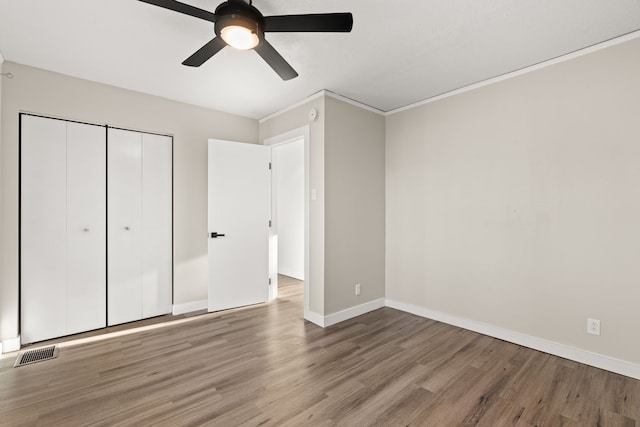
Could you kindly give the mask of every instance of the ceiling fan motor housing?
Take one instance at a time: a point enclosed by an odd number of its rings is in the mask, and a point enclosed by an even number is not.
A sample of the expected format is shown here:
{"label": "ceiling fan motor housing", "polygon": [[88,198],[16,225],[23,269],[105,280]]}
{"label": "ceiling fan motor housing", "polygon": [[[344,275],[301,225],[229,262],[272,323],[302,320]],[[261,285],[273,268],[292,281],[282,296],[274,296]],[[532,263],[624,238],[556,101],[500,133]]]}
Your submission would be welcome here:
{"label": "ceiling fan motor housing", "polygon": [[261,42],[264,38],[264,17],[256,8],[243,2],[224,2],[215,9],[216,20],[214,29],[217,36],[221,36],[221,31],[226,27],[232,25],[240,26],[248,29],[256,35]]}

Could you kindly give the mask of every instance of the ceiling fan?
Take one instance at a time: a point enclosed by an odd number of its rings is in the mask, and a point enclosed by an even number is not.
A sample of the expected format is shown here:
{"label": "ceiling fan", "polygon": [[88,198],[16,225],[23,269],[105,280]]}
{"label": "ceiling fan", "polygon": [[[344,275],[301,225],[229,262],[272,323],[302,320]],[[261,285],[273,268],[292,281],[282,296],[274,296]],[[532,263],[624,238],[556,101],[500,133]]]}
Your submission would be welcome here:
{"label": "ceiling fan", "polygon": [[350,32],[353,25],[352,13],[332,13],[268,16],[264,16],[252,4],[252,0],[228,0],[218,5],[214,13],[183,3],[172,0],[138,0],[144,2],[215,23],[215,37],[183,62],[183,65],[197,67],[201,65],[227,45],[239,49],[254,49],[283,80],[289,80],[299,75],[293,68],[275,49],[265,38],[264,33],[269,32]]}

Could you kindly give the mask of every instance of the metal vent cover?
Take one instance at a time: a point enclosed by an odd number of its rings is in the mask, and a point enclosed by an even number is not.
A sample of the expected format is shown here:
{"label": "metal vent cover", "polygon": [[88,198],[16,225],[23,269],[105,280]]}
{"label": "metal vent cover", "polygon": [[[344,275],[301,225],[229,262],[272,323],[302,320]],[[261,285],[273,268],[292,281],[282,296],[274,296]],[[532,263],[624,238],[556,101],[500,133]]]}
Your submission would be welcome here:
{"label": "metal vent cover", "polygon": [[58,351],[57,346],[51,346],[23,352],[19,354],[13,367],[18,367],[46,360],[52,359],[57,357]]}

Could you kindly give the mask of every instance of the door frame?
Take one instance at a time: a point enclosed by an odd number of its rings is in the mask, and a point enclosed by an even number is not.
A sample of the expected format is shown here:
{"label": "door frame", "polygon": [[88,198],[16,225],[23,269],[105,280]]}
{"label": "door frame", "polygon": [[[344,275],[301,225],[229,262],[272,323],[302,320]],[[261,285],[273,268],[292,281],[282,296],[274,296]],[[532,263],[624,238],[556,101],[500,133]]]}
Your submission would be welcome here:
{"label": "door frame", "polygon": [[[303,288],[304,296],[304,316],[306,319],[309,312],[309,291],[311,284],[309,269],[309,249],[310,245],[309,220],[309,210],[310,180],[309,176],[310,168],[310,151],[309,147],[310,135],[310,128],[308,124],[304,126],[263,140],[263,145],[273,147],[303,139],[304,151],[304,284]],[[277,230],[272,228],[270,238],[270,277],[272,285],[269,289],[269,302],[277,297],[277,288],[278,284],[277,279],[278,274],[277,267],[277,247],[274,246],[274,235],[277,235]],[[272,192],[272,219],[274,216],[274,201]],[[272,173],[272,190],[274,185]]]}

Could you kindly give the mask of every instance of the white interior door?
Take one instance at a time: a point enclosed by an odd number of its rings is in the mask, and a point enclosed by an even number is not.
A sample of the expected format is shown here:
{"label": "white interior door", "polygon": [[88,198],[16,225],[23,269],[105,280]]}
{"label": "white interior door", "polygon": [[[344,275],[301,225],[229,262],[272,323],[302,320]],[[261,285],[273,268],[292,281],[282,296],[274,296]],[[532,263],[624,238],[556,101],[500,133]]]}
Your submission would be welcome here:
{"label": "white interior door", "polygon": [[[271,153],[270,148],[265,146],[210,139],[208,149],[208,178],[209,280],[208,307],[209,311],[216,311],[259,303],[266,302],[269,294],[269,227],[271,204],[271,182],[269,165]],[[216,233],[225,236],[214,237]]]}

